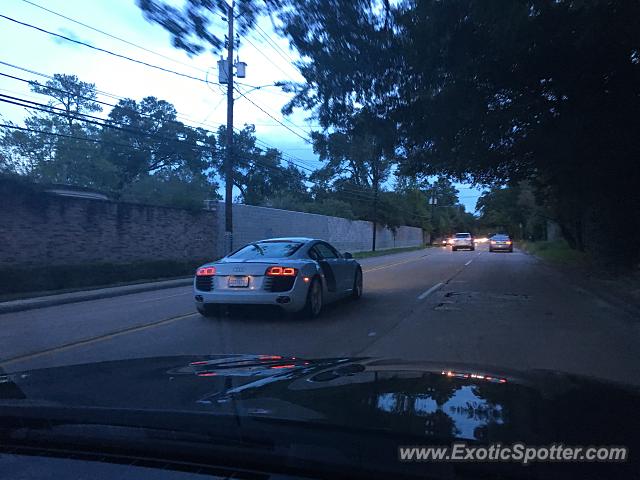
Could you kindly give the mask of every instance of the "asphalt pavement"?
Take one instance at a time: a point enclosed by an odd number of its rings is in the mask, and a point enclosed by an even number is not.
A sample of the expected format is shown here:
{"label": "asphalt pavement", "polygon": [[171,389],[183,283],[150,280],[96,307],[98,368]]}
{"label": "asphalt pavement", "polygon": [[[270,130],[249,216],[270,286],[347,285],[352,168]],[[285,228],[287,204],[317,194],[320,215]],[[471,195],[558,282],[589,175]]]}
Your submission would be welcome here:
{"label": "asphalt pavement", "polygon": [[118,359],[189,354],[198,355],[232,353],[292,355],[302,357],[371,356],[409,360],[473,363],[495,368],[556,370],[640,385],[640,321],[633,314],[572,283],[570,279],[526,253],[489,253],[484,245],[473,252],[452,250],[439,247],[362,260],[365,293],[359,301],[346,301],[327,307],[320,319],[302,320],[261,310],[219,318],[205,318],[196,313],[190,287],[176,287],[0,315],[0,366],[8,373],[27,369]]}

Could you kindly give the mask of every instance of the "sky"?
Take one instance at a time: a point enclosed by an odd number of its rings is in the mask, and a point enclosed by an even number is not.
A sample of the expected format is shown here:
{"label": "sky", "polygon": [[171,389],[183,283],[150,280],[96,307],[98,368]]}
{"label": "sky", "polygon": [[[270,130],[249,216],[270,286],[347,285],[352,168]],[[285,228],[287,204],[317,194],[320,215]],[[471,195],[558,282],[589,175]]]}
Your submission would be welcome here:
{"label": "sky", "polygon": [[[50,75],[56,73],[75,74],[83,81],[95,84],[101,101],[112,103],[118,101],[105,94],[136,99],[152,96],[172,102],[179,113],[179,119],[187,124],[215,130],[220,125],[226,123],[226,90],[217,83],[217,56],[209,52],[193,57],[171,46],[170,37],[161,26],[147,22],[133,0],[3,0],[0,4],[0,14],[79,41],[173,71],[196,77],[200,81],[166,72],[93,50],[13,22],[0,17],[0,43],[3,47],[0,61],[35,72],[29,73],[0,63],[0,72],[29,80],[47,81],[39,73]],[[255,105],[241,96],[235,101],[234,126],[239,129],[245,124],[254,124],[260,147],[277,147],[287,158],[304,167],[317,168],[321,165],[310,144],[304,140],[318,123],[309,118],[310,112],[297,110],[286,118],[279,112],[292,96],[271,85],[278,81],[304,81],[294,64],[300,57],[289,48],[288,41],[276,34],[268,18],[262,18],[258,24],[261,28],[240,39],[239,60],[247,63],[246,78],[236,80],[246,85],[237,85]],[[0,93],[40,101],[46,98],[32,93],[26,83],[0,76]],[[0,118],[20,123],[29,113],[23,107],[0,103]],[[461,184],[456,184],[467,211],[474,211],[480,190]],[[33,3],[136,45],[128,44],[40,9]],[[216,26],[222,34],[226,31],[226,23],[221,20]],[[252,90],[250,86],[266,86]]]}

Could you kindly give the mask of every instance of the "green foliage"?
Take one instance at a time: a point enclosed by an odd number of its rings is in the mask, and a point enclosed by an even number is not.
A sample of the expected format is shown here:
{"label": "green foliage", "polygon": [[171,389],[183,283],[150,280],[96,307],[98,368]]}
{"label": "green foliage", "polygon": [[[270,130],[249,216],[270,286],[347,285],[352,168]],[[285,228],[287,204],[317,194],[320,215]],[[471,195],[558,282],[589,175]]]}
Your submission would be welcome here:
{"label": "green foliage", "polygon": [[[233,183],[241,192],[240,196],[237,200],[250,205],[270,205],[283,195],[298,202],[305,202],[311,199],[305,182],[307,178],[303,171],[290,164],[286,165],[281,153],[275,149],[262,150],[256,146],[255,127],[251,125],[245,125],[243,129],[233,134],[233,152],[234,160]],[[215,155],[214,160],[217,165],[223,165],[227,154],[226,127],[222,126],[218,131],[218,148]]]}
{"label": "green foliage", "polygon": [[148,174],[156,174],[168,176],[178,176],[187,182],[198,176],[202,176],[204,171],[215,166],[213,154],[215,147],[215,138],[207,135],[204,131],[186,126],[177,120],[177,112],[171,103],[148,96],[139,102],[129,99],[120,100],[109,114],[109,120],[120,128],[105,128],[101,129],[102,153],[107,160],[118,169],[118,191],[128,184]]}
{"label": "green foliage", "polygon": [[359,219],[352,210],[350,203],[337,199],[328,198],[317,202],[309,202],[304,206],[306,212],[324,215],[341,217],[352,220]]}
{"label": "green foliage", "polygon": [[196,267],[212,259],[192,259],[185,261],[151,261],[117,264],[108,263],[94,264],[49,266],[45,270],[40,267],[28,268],[0,268],[0,275],[1,295],[17,294],[23,292],[27,293],[43,292],[64,289],[105,286],[109,286],[116,283],[160,279],[192,275]]}
{"label": "green foliage", "polygon": [[525,250],[546,260],[552,263],[571,266],[589,266],[589,259],[587,254],[572,249],[565,240],[558,240],[556,241],[536,241],[538,242],[527,241],[521,242],[519,246]]}
{"label": "green foliage", "polygon": [[548,216],[545,209],[537,203],[532,187],[524,181],[515,186],[507,187],[496,187],[485,192],[478,200],[477,208],[481,215],[478,223],[484,229],[491,232],[505,232],[516,238],[523,238],[531,240],[540,240],[545,238],[546,234],[545,226]]}
{"label": "green foliage", "polygon": [[100,189],[107,188],[114,178],[115,170],[98,153],[98,128],[94,125],[80,121],[81,115],[102,111],[101,105],[96,102],[97,96],[94,84],[80,81],[75,75],[56,74],[44,84],[35,81],[30,83],[32,91],[49,97],[48,105],[25,119],[25,127],[36,132],[7,129],[0,138],[0,144],[11,170],[23,174],[27,174],[42,182],[92,187]]}
{"label": "green foliage", "polygon": [[204,200],[212,200],[221,198],[217,191],[217,184],[210,182],[203,178],[196,178],[188,182],[174,175],[169,176],[157,175],[147,175],[124,187],[120,196],[121,201],[191,209],[203,209]]}
{"label": "green foliage", "polygon": [[[155,0],[137,0],[138,5],[148,20],[157,23],[167,30],[171,37],[174,47],[182,49],[191,55],[211,51],[217,54],[224,46],[225,38],[216,21],[221,17],[226,17],[228,13],[228,2],[224,0],[186,0],[182,2]],[[276,4],[276,2],[260,0],[244,0],[236,2],[235,19],[237,32],[243,36],[249,32],[255,24],[258,16],[264,9],[265,4]]]}
{"label": "green foliage", "polygon": [[129,99],[121,100],[109,113],[107,127],[83,121],[85,115],[101,111],[94,85],[81,81],[75,76],[57,74],[43,85],[34,81],[31,86],[33,91],[50,97],[47,108],[25,119],[25,127],[33,131],[7,129],[0,137],[1,170],[25,175],[41,183],[71,185],[96,189],[107,192],[113,197],[125,200],[162,205],[202,208],[202,200],[219,198],[214,178],[216,138],[203,130],[189,127],[178,121],[174,106],[167,102],[150,96],[139,102]]}
{"label": "green foliage", "polygon": [[[242,28],[250,30],[258,12],[269,13],[300,56],[299,68],[306,81],[303,85],[287,84],[285,88],[297,94],[282,111],[289,114],[295,107],[311,111],[323,127],[346,134],[362,115],[369,121],[359,123],[359,136],[378,136],[380,124],[387,126],[384,144],[396,154],[400,173],[404,175],[439,175],[483,185],[515,184],[523,180],[531,181],[536,193],[545,195],[544,206],[560,226],[571,247],[588,251],[607,262],[636,267],[640,259],[636,238],[640,237],[640,139],[636,126],[640,113],[640,30],[633,20],[640,17],[640,2],[626,0],[495,2],[480,0],[441,1],[289,0],[268,1],[249,0],[237,3],[248,15],[240,18]],[[173,8],[158,0],[138,0],[147,17],[168,29],[176,46],[194,54],[209,46],[219,50],[222,41],[212,33],[211,23],[223,6],[218,2],[191,0],[172,2]],[[615,249],[603,248],[609,238],[623,227],[625,232]],[[513,211],[500,220],[495,212],[492,222],[513,222]],[[351,180],[356,184],[362,176],[353,169]],[[330,167],[325,178],[330,182],[334,172]]]}
{"label": "green foliage", "polygon": [[295,196],[286,194],[273,198],[263,206],[287,210],[297,211],[322,215],[333,216],[345,218],[352,220],[358,219],[353,212],[350,204],[335,198],[327,198],[323,200],[313,200],[302,202]]}

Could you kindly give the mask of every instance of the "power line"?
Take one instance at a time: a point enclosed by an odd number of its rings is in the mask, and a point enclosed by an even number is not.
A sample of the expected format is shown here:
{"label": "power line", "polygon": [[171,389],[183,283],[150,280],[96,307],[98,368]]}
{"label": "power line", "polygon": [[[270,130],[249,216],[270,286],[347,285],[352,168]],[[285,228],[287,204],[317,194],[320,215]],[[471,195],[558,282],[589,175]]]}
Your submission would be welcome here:
{"label": "power line", "polygon": [[[0,60],[0,64],[26,72],[34,75],[53,80],[53,76],[27,68],[19,66]],[[197,125],[216,129],[224,124],[219,123],[214,125],[196,120],[177,111],[177,117]],[[261,144],[267,148],[271,148],[279,150],[283,156],[287,156],[291,159],[305,163],[305,161],[300,158],[286,152],[273,145],[256,138],[256,142]],[[96,89],[97,93],[116,100],[122,100],[126,97],[119,96],[102,90]],[[93,101],[111,107],[115,107],[116,105],[106,102],[86,97],[78,97]],[[6,74],[0,73],[1,75],[27,83],[31,83],[32,81]],[[54,90],[66,93],[72,93],[51,87],[46,87]],[[288,128],[284,125],[279,120],[275,119],[278,125]],[[236,127],[235,130],[239,132],[242,130]],[[122,109],[127,107],[118,106]],[[215,132],[205,129],[211,133]]]}
{"label": "power line", "polygon": [[[283,115],[282,119],[291,125],[296,127],[303,131],[305,134],[309,135],[309,131],[308,133],[302,126],[297,125],[285,117]],[[245,98],[249,100],[246,96],[253,90],[256,90],[264,87],[261,86],[259,87],[253,87],[252,90],[242,92],[236,87],[236,90]],[[261,108],[253,102],[250,103],[252,103],[259,108]],[[278,123],[282,124],[279,120],[275,119]],[[307,140],[309,144],[310,142],[309,141]],[[260,109],[264,111],[262,108]]]}
{"label": "power line", "polygon": [[22,131],[27,132],[40,134],[64,138],[66,138],[83,141],[91,143],[113,145],[136,150],[142,150],[142,148],[134,145],[99,139],[94,139],[86,137],[80,136],[40,130],[24,127],[16,126],[18,125],[0,123],[0,127]]}
{"label": "power line", "polygon": [[235,88],[238,93],[256,107],[272,119],[297,136],[306,142],[312,145],[312,141],[307,137],[301,135],[283,123],[263,108],[257,104],[237,88]]}
{"label": "power line", "polygon": [[270,44],[275,51],[286,61],[292,64],[295,62],[291,56],[285,51],[271,38],[269,34],[262,29],[256,21],[255,26],[257,32],[266,42]]}
{"label": "power line", "polygon": [[[100,139],[93,139],[86,137],[39,130],[8,124],[0,123],[0,127],[33,133],[41,134],[63,138],[66,138],[98,144],[114,145],[134,150],[144,150],[134,145],[120,143],[111,141],[107,141]],[[343,185],[342,189],[334,193],[356,200],[363,201],[370,201],[372,198],[372,194],[364,191],[352,189],[346,189]],[[279,171],[280,173],[294,175],[278,166],[265,163],[257,158],[253,157],[251,161],[266,168]],[[411,215],[414,219],[421,218],[431,218],[427,216],[413,213]],[[319,182],[315,182],[305,178],[304,182],[319,186]],[[156,165],[153,169],[156,170],[163,165]]]}
{"label": "power line", "polygon": [[[142,148],[132,145],[98,139],[93,139],[86,137],[39,130],[8,124],[0,123],[0,127],[22,131],[76,140],[99,144],[113,145],[136,150],[143,150]],[[270,168],[286,175],[295,175],[281,167],[269,164],[262,161],[258,158],[252,157],[251,161],[266,168]],[[370,199],[365,192],[351,192],[345,191],[344,193],[351,198],[362,200],[366,199]],[[318,183],[305,179],[305,182],[313,184],[317,184]],[[158,168],[162,165],[158,165],[154,169]]]}
{"label": "power line", "polygon": [[[119,104],[115,104],[96,99],[89,97],[75,95],[73,92],[69,92],[55,87],[44,85],[45,88],[55,91],[76,96],[80,99],[91,101],[96,103],[114,108],[116,107],[139,114],[144,116],[145,114]],[[2,64],[52,80],[54,80],[53,76],[48,75],[4,62],[0,60],[0,64]],[[215,125],[199,122],[178,112],[177,112],[175,117],[185,119],[194,123],[207,126],[212,128],[216,128],[222,124]],[[34,81],[0,72],[0,75],[18,81],[26,83],[31,85]],[[96,89],[96,93],[118,100],[123,100],[126,98],[114,94]],[[205,129],[203,130],[213,133],[212,131]]]}
{"label": "power line", "polygon": [[[210,147],[206,146],[156,135],[136,129],[124,127],[108,123],[98,117],[82,113],[68,114],[64,109],[47,105],[40,103],[0,94],[0,102],[7,103],[27,108],[54,114],[64,117],[99,126],[127,132],[152,138],[157,138],[175,144],[179,143],[210,152]],[[315,169],[306,167],[295,162],[289,159],[278,150],[280,157],[284,162],[294,166],[299,169],[314,172]],[[362,197],[366,193],[351,189],[350,190],[344,189],[346,193]],[[263,164],[259,159],[254,157],[253,161],[259,164]],[[319,185],[319,183],[307,179],[306,181],[313,184]],[[72,136],[68,137],[83,140],[83,137]],[[101,141],[90,139],[86,140],[100,143]],[[48,134],[49,132],[40,131],[36,133]],[[119,146],[128,147],[125,143]],[[284,170],[280,171],[288,173]]]}
{"label": "power line", "polygon": [[174,143],[182,143],[196,148],[205,149],[208,153],[209,147],[188,142],[174,139],[155,134],[148,133],[138,129],[124,127],[111,123],[108,121],[92,115],[76,112],[72,114],[67,113],[64,109],[32,101],[6,95],[0,93],[0,102],[11,104],[58,115],[67,118],[102,127],[131,133]]}
{"label": "power line", "polygon": [[24,2],[42,10],[64,19],[111,38],[144,51],[173,62],[204,73],[207,71],[200,68],[172,58],[163,54],[137,44],[82,22],[78,20],[37,4],[29,0],[21,0]]}
{"label": "power line", "polygon": [[206,81],[202,78],[194,77],[194,76],[179,72],[136,59],[105,49],[77,40],[68,37],[39,27],[25,22],[20,21],[10,17],[0,14],[0,17],[15,23],[61,39],[99,51],[113,56],[119,58],[133,62],[138,64],[186,78],[198,81],[206,84]]}
{"label": "power line", "polygon": [[244,40],[248,43],[261,55],[270,63],[274,66],[288,78],[293,81],[295,81],[291,76],[290,74],[286,72],[271,59],[260,49],[247,37],[246,36]]}
{"label": "power line", "polygon": [[[0,63],[41,77],[53,80],[53,76],[15,65],[6,62],[0,61]],[[300,162],[305,163],[301,158],[288,154],[275,146],[261,140],[256,137],[256,143],[260,144],[269,149],[272,148],[278,150],[284,156]],[[140,114],[137,110],[88,97],[79,96],[79,98],[91,101],[114,108],[118,107],[135,113]],[[197,125],[213,128],[218,128],[224,124],[213,125],[209,123],[201,122],[177,112],[177,117],[191,122]],[[4,73],[0,73],[0,75],[19,81],[30,84],[32,81]],[[114,99],[122,100],[123,97],[99,90],[96,90],[96,92]],[[68,94],[73,93],[54,87],[45,87],[52,90]],[[215,133],[214,131],[206,129],[202,129],[209,133]],[[241,132],[241,129],[235,128],[236,131]],[[314,171],[314,169],[309,168],[308,171]]]}
{"label": "power line", "polygon": [[[274,149],[278,151],[283,161],[298,168],[299,169],[314,172],[318,169],[310,166],[304,160],[287,153],[255,137],[255,142],[269,149]],[[26,101],[37,105],[30,107],[28,105],[20,104],[13,102],[6,102],[21,106],[51,113],[58,113],[56,112],[50,112],[53,107],[35,102]],[[145,115],[133,109],[118,105],[111,104],[107,102],[100,101],[87,97],[80,97],[106,105],[125,109],[139,115]],[[0,61],[0,63],[6,64],[15,68],[21,69],[37,75],[52,79],[53,77],[37,72],[3,62]],[[113,125],[101,123],[93,121],[84,120],[85,122],[97,124],[109,128],[118,128]],[[17,77],[6,74],[0,73],[1,75],[28,83],[32,83],[30,81]],[[46,87],[53,90],[63,92],[68,94],[72,93],[53,87]],[[89,118],[93,118],[105,123],[105,120],[94,116],[88,116]],[[133,131],[133,133],[150,135],[146,133],[147,132],[137,131]],[[206,132],[214,134],[216,133],[210,130],[202,129]],[[291,130],[285,125],[278,121],[278,123],[289,130]],[[72,117],[78,120],[83,120],[75,116]],[[172,141],[172,139],[168,139],[164,138],[166,140]],[[200,122],[195,122],[206,125],[208,125]],[[241,132],[241,130],[236,128],[237,131]],[[113,96],[120,99],[122,97]],[[86,116],[86,114],[76,114]],[[292,131],[294,133],[299,136],[297,133]],[[200,145],[198,148],[202,148]]]}
{"label": "power line", "polygon": [[267,85],[257,86],[241,82],[234,82],[238,85],[241,85],[245,87],[248,87],[252,90],[249,90],[245,93],[248,93],[253,90],[260,90],[268,94],[275,95],[291,99],[294,94],[293,92],[273,91],[263,90],[267,88],[274,88],[272,87],[280,88],[276,83]]}

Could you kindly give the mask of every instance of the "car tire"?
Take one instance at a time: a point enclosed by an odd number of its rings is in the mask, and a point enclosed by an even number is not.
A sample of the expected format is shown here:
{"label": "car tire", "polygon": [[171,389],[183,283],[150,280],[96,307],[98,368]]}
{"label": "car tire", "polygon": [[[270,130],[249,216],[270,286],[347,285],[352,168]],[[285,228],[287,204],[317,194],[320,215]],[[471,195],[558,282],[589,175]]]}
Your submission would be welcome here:
{"label": "car tire", "polygon": [[317,318],[321,313],[323,305],[323,297],[322,284],[319,278],[315,277],[312,281],[309,287],[307,294],[306,302],[304,307],[300,313],[303,318],[312,319]]}
{"label": "car tire", "polygon": [[205,304],[195,306],[197,310],[203,317],[210,318],[221,316],[220,315],[221,310],[219,305]]}
{"label": "car tire", "polygon": [[361,298],[363,291],[363,276],[362,271],[359,267],[356,271],[351,297],[353,300],[357,300]]}
{"label": "car tire", "polygon": [[456,247],[452,247],[452,251],[454,252],[458,250],[457,249]]}
{"label": "car tire", "polygon": [[492,253],[495,251],[491,248],[489,248],[489,252]]}

